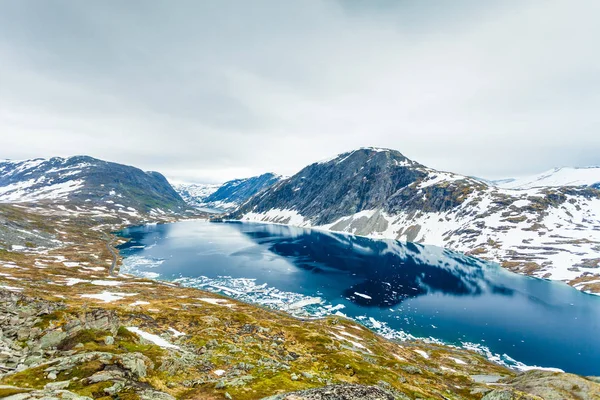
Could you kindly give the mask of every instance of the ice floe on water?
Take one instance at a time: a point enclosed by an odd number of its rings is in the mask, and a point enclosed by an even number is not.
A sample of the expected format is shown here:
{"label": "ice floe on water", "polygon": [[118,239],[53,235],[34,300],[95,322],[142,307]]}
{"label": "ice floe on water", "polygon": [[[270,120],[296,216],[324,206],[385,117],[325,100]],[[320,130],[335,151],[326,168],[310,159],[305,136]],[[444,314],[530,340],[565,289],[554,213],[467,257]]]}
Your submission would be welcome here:
{"label": "ice floe on water", "polygon": [[[270,308],[285,311],[297,317],[308,318],[320,318],[332,315],[336,315],[356,321],[386,338],[397,341],[420,340],[428,343],[448,345],[463,348],[474,351],[499,364],[518,370],[536,369],[559,370],[555,368],[531,367],[518,361],[505,354],[500,355],[491,352],[486,346],[474,343],[464,342],[459,345],[452,345],[433,337],[417,337],[405,331],[391,328],[387,323],[364,315],[351,317],[339,311],[346,307],[342,304],[330,304],[318,296],[308,296],[293,292],[283,291],[265,284],[258,284],[254,278],[233,278],[225,275],[217,278],[200,277],[184,277],[173,280],[183,286],[194,287],[207,291],[222,294],[244,302],[256,304]],[[227,300],[215,298],[201,298],[202,301],[225,306],[230,306],[233,304],[227,304]],[[341,338],[348,340],[350,335],[343,332]],[[361,348],[360,343],[352,341],[355,347]],[[455,363],[460,364],[462,360],[456,359]]]}
{"label": "ice floe on water", "polygon": [[[492,353],[489,348],[481,344],[465,342],[461,343],[447,343],[433,337],[417,337],[403,330],[391,328],[387,323],[366,315],[348,315],[343,312],[345,305],[325,300],[316,293],[314,297],[294,292],[285,291],[269,286],[265,283],[257,283],[256,279],[250,278],[234,278],[230,276],[220,276],[216,278],[211,278],[204,276],[196,277],[181,277],[171,281],[183,286],[197,288],[209,292],[225,295],[237,300],[287,312],[294,316],[302,318],[319,318],[334,315],[353,320],[374,331],[388,339],[397,341],[420,340],[428,343],[449,345],[455,347],[465,348],[476,352],[495,362],[513,369],[522,370],[542,368],[538,367],[531,367],[517,361],[506,354],[501,354]],[[164,261],[163,259],[132,255],[125,258],[120,272],[148,278],[159,278],[160,274],[146,270],[159,267]],[[196,299],[206,303],[227,307],[235,306],[225,299],[205,297]],[[335,335],[351,344],[356,348],[361,348],[359,341],[353,340],[345,333]],[[355,296],[367,299],[371,296],[356,291]],[[459,360],[454,362],[460,364]]]}
{"label": "ice floe on water", "polygon": [[146,271],[146,269],[151,269],[158,268],[166,260],[162,259],[145,256],[132,255],[127,257],[123,259],[123,264],[120,269],[120,272],[126,274],[130,274],[145,278],[152,279],[156,279],[160,277],[159,273],[150,271]]}
{"label": "ice floe on water", "polygon": [[[202,276],[198,277],[184,277],[173,280],[184,286],[199,288],[208,291],[223,294],[242,301],[260,305],[274,309],[286,311],[297,317],[321,317],[332,314],[332,306],[325,307],[323,300],[319,297],[306,296],[298,293],[282,291],[273,287],[268,287],[267,284],[257,284],[255,279],[226,277],[210,278]],[[226,305],[226,300],[221,299],[203,298],[199,300],[215,304]]]}

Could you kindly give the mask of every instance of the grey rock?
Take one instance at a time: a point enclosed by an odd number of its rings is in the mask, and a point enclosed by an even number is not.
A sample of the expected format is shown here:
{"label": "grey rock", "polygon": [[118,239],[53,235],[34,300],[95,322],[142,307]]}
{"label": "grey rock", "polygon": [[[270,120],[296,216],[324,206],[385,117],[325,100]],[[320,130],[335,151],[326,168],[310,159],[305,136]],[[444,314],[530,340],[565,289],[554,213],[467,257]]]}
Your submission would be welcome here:
{"label": "grey rock", "polygon": [[56,331],[51,331],[44,335],[40,340],[40,348],[45,349],[55,347],[67,337],[67,335],[64,331],[54,330]]}
{"label": "grey rock", "polygon": [[114,337],[112,336],[106,336],[104,339],[105,344],[108,345],[113,345],[115,341]]}
{"label": "grey rock", "polygon": [[149,358],[144,355],[140,353],[127,353],[119,356],[118,364],[119,364],[125,369],[129,371],[133,377],[137,379],[142,378],[146,376],[148,367],[152,368],[154,367],[152,362]]}
{"label": "grey rock", "polygon": [[254,376],[250,375],[244,375],[239,377],[233,378],[227,381],[226,384],[227,387],[240,387],[245,386],[250,382],[255,379]]}
{"label": "grey rock", "polygon": [[503,383],[523,392],[538,396],[546,400],[569,400],[573,399],[582,400],[594,400],[600,398],[600,384],[576,375],[570,374],[539,370],[532,370],[523,373],[511,379],[504,380]]}
{"label": "grey rock", "polygon": [[375,386],[371,386],[347,384],[342,385],[326,386],[326,387],[301,391],[278,395],[265,398],[262,400],[396,400],[401,394],[396,395],[382,388]]}
{"label": "grey rock", "polygon": [[119,370],[106,370],[98,372],[87,378],[87,382],[91,384],[107,381],[112,381],[124,378],[123,377],[123,373]]}
{"label": "grey rock", "polygon": [[407,366],[402,366],[401,369],[408,373],[413,374],[422,374],[422,370],[419,368],[415,366],[411,365],[405,365]]}
{"label": "grey rock", "polygon": [[494,391],[490,392],[483,397],[482,400],[511,400],[515,399],[514,395],[512,390],[492,390]]}
{"label": "grey rock", "polygon": [[58,390],[67,389],[70,385],[70,380],[66,380],[68,381],[51,382],[47,384],[43,387],[47,390]]}
{"label": "grey rock", "polygon": [[153,390],[146,390],[140,393],[139,392],[140,399],[145,400],[176,400],[174,397],[166,393]]}
{"label": "grey rock", "polygon": [[108,394],[109,395],[113,396],[117,394],[119,392],[125,387],[125,383],[121,381],[117,381],[119,382],[116,382],[110,387],[104,389],[104,392]]}
{"label": "grey rock", "polygon": [[479,375],[470,375],[471,379],[475,382],[482,383],[495,383],[504,378],[500,375],[489,375],[481,374]]}
{"label": "grey rock", "polygon": [[16,394],[5,397],[4,400],[25,400],[30,399],[32,398],[30,394],[26,393],[18,393],[20,394]]}

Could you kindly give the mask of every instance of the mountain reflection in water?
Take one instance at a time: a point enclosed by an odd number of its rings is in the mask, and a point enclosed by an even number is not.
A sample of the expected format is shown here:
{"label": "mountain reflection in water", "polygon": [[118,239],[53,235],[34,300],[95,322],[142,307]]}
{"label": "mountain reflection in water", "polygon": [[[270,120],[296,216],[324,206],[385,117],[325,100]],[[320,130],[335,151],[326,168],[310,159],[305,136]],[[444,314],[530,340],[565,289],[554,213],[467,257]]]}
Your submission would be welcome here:
{"label": "mountain reflection in water", "polygon": [[204,221],[188,221],[170,224],[134,227],[120,232],[131,241],[119,247],[124,259],[123,272],[176,281],[180,284],[222,293],[241,300],[302,315],[324,316],[340,312],[385,335],[401,338],[409,336],[438,339],[451,344],[486,349],[508,361],[504,354],[526,364],[561,368],[567,371],[590,375],[600,375],[600,297],[582,293],[564,284],[513,274],[497,265],[437,247],[389,240],[376,240],[324,231],[269,224],[245,223],[211,223]]}
{"label": "mountain reflection in water", "polygon": [[[497,285],[486,278],[484,270],[491,267],[477,259],[443,249],[431,249],[419,244],[407,243],[391,240],[374,240],[362,237],[333,234],[329,232],[278,225],[264,225],[254,226],[249,231],[242,225],[242,232],[260,245],[265,246],[272,252],[280,256],[292,259],[295,266],[316,274],[351,274],[361,278],[360,282],[355,283],[344,291],[344,295],[361,306],[384,307],[393,307],[406,299],[437,292],[459,296],[464,295],[477,296],[487,290],[499,295],[512,296],[514,291],[506,287]],[[367,295],[361,296],[354,293]]]}

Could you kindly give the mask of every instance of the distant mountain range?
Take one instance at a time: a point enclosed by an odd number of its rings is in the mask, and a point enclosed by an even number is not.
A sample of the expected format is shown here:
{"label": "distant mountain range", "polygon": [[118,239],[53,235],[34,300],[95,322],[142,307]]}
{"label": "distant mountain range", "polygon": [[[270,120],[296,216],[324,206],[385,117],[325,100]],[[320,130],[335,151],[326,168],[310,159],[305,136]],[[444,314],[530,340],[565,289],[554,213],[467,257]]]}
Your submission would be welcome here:
{"label": "distant mountain range", "polygon": [[509,179],[498,181],[494,181],[495,185],[502,188],[513,189],[529,189],[539,187],[581,186],[592,186],[600,189],[600,167],[596,166],[594,167],[578,167],[580,168],[567,167],[555,168],[541,174],[515,179]]}
{"label": "distant mountain range", "polygon": [[[600,272],[600,190],[596,187],[600,179],[600,169],[559,169],[533,178],[492,183],[452,173],[434,170],[409,159],[397,151],[386,149],[364,148],[339,155],[333,159],[309,165],[296,174],[280,181],[251,198],[227,217],[248,221],[269,222],[324,229],[374,237],[405,240],[437,245],[498,262],[510,270],[542,277],[567,281],[581,288]],[[507,185],[520,189],[507,189]]]}
{"label": "distant mountain range", "polygon": [[146,172],[134,167],[100,160],[86,156],[75,156],[66,158],[35,159],[22,161],[0,161],[0,203],[49,202],[56,203],[67,202],[74,204],[99,207],[127,213],[140,211],[146,213],[182,212],[189,207],[162,174],[155,172]]}
{"label": "distant mountain range", "polygon": [[266,173],[259,176],[249,178],[232,180],[220,185],[198,184],[174,184],[173,186],[187,203],[197,208],[209,208],[224,211],[230,211],[236,208],[258,193],[267,188],[280,181],[282,177],[272,173]]}
{"label": "distant mountain range", "polygon": [[222,184],[182,183],[171,183],[172,186],[187,204],[196,208],[208,207],[205,203],[205,199],[220,188]]}

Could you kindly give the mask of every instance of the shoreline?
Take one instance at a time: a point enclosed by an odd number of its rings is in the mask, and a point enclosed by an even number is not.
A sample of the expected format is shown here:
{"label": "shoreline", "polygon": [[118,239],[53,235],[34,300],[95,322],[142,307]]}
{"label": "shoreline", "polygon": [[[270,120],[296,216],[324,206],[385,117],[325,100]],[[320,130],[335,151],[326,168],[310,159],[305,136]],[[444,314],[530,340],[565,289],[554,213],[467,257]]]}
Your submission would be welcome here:
{"label": "shoreline", "polygon": [[[173,284],[181,287],[201,290],[216,294],[228,299],[232,299],[252,306],[271,311],[281,312],[300,321],[314,321],[325,320],[332,317],[341,317],[360,325],[385,339],[399,343],[416,342],[439,345],[464,350],[473,351],[500,366],[508,368],[518,372],[533,370],[560,372],[569,372],[555,367],[547,367],[525,364],[505,353],[503,354],[494,353],[486,346],[480,343],[466,342],[459,344],[450,343],[432,336],[426,337],[415,336],[407,332],[388,327],[387,323],[383,322],[385,329],[379,329],[374,326],[370,326],[357,319],[342,313],[334,313],[321,316],[312,316],[304,317],[274,305],[271,307],[267,304],[263,304],[224,293],[228,291],[235,295],[235,289],[227,290],[207,290],[206,286],[198,287],[193,284],[178,283],[179,279],[192,279],[205,278],[209,280],[215,279],[203,276],[195,277],[184,277],[171,280],[132,274],[128,272],[123,273],[139,278],[152,280],[157,282]],[[265,223],[253,221],[229,220],[215,221],[200,218],[191,220],[175,221],[180,222],[198,221],[208,223],[230,223],[269,224],[311,230],[317,230],[327,233],[342,234],[346,236],[362,237],[372,240],[384,240],[397,241],[393,239],[379,239],[358,235],[315,228],[301,227],[277,223]],[[465,257],[488,263],[488,261],[451,250],[434,246],[441,249],[451,251]],[[523,277],[548,281],[552,283],[560,283],[571,288],[563,282],[550,280],[526,275],[516,274]],[[497,264],[493,264],[506,272],[514,274]],[[236,278],[240,279],[255,280],[255,278]],[[138,227],[146,225],[128,226],[128,228]],[[120,254],[123,262],[127,257]],[[310,296],[294,293],[308,298]],[[122,239],[130,240],[128,238],[118,236]],[[377,324],[383,324],[380,320]]]}

